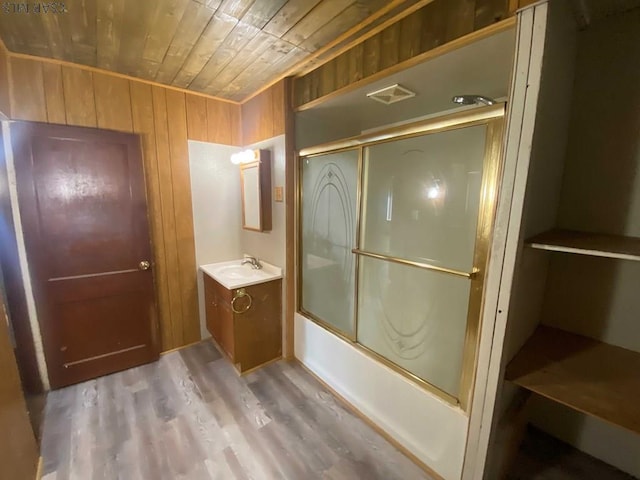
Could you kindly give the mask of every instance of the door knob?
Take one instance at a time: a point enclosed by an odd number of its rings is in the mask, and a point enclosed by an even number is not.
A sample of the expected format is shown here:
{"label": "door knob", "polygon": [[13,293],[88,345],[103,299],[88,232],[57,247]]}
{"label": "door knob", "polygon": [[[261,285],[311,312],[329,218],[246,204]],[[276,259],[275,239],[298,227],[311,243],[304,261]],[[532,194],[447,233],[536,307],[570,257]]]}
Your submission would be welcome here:
{"label": "door knob", "polygon": [[145,260],[139,263],[138,266],[140,270],[148,270],[150,267],[150,262]]}

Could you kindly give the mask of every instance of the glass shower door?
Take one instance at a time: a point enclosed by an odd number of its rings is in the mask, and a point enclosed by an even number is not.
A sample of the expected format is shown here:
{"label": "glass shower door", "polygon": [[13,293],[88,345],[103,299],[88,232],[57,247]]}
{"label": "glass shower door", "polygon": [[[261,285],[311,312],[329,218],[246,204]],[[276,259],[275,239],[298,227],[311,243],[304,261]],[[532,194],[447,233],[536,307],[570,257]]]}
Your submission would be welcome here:
{"label": "glass shower door", "polygon": [[359,244],[357,342],[380,357],[455,398],[459,398],[475,261],[478,255],[477,242],[481,215],[488,125],[482,124],[370,145],[364,148],[362,216]]}
{"label": "glass shower door", "polygon": [[303,312],[333,330],[349,338],[355,338],[355,314],[354,297],[355,275],[355,256],[352,252],[356,239],[356,223],[359,150],[348,150],[343,152],[320,155],[302,159],[301,170],[302,195],[301,236],[301,290],[300,307]]}
{"label": "glass shower door", "polygon": [[498,192],[504,109],[504,105],[492,105],[373,132],[300,151],[299,176],[298,311],[361,350],[449,402],[468,411],[474,382],[486,270]]}

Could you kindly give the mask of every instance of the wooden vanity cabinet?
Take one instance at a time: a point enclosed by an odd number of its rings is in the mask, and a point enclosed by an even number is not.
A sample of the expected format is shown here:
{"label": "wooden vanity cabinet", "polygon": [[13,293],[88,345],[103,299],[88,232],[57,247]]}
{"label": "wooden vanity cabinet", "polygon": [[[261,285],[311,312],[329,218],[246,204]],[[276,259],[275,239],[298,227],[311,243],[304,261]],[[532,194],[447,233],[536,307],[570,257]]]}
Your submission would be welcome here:
{"label": "wooden vanity cabinet", "polygon": [[232,292],[208,276],[204,275],[206,310],[206,319],[207,327],[212,336],[218,344],[230,358],[234,358],[233,317],[233,313],[231,309]]}
{"label": "wooden vanity cabinet", "polygon": [[[209,276],[204,274],[204,283],[206,310],[206,322],[208,330],[219,347],[228,357],[241,374],[282,356],[282,331],[281,318],[282,304],[281,279],[231,290],[228,289]],[[231,308],[234,304],[236,312]],[[246,294],[242,294],[242,289]]]}

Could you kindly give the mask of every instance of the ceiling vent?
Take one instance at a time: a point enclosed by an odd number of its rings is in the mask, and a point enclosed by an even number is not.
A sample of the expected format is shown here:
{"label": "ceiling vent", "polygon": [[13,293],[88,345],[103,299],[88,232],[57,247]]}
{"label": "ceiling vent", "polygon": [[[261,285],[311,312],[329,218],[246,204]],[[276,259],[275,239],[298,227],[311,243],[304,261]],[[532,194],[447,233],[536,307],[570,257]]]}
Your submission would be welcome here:
{"label": "ceiling vent", "polygon": [[397,84],[393,85],[373,92],[367,93],[367,97],[387,105],[413,97],[417,94]]}

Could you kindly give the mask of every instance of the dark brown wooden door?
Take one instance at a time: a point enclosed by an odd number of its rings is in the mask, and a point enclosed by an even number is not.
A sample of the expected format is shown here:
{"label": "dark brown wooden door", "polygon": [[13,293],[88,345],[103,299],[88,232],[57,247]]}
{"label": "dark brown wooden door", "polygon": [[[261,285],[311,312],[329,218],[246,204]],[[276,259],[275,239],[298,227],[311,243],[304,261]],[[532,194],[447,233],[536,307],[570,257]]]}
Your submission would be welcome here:
{"label": "dark brown wooden door", "polygon": [[157,323],[152,269],[141,269],[140,262],[151,262],[151,255],[143,171],[139,142],[136,135],[84,128],[30,123],[12,123],[11,128],[19,201],[30,273],[52,389],[57,388],[152,361],[158,357]]}

